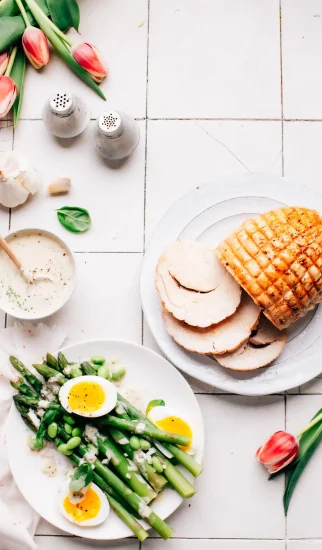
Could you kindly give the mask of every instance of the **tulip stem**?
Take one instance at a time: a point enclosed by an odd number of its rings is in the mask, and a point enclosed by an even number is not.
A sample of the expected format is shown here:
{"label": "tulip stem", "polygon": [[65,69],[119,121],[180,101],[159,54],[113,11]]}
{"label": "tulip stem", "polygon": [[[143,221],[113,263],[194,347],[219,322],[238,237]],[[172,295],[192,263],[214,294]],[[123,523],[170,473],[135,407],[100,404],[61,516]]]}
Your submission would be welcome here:
{"label": "tulip stem", "polygon": [[8,64],[4,75],[9,77],[14,63],[17,52],[17,46],[15,46],[12,50],[10,56]]}
{"label": "tulip stem", "polygon": [[47,19],[48,24],[49,24],[56,34],[58,36],[67,44],[71,47],[72,46],[72,42],[71,41],[55,24],[44,14],[44,15]]}
{"label": "tulip stem", "polygon": [[319,423],[322,419],[322,412],[321,414],[317,416],[303,429],[299,432],[298,431],[297,437],[299,437],[305,433],[314,426]]}
{"label": "tulip stem", "polygon": [[25,23],[26,27],[30,27],[31,25],[27,14],[23,4],[21,0],[15,0],[17,5],[18,5],[20,11]]}
{"label": "tulip stem", "polygon": [[76,61],[66,46],[57,35],[55,31],[51,27],[48,22],[48,19],[44,13],[35,1],[36,0],[25,0],[29,8],[41,29],[46,35],[48,39],[59,55],[73,71],[97,93],[102,99],[106,99],[102,91],[87,72]]}

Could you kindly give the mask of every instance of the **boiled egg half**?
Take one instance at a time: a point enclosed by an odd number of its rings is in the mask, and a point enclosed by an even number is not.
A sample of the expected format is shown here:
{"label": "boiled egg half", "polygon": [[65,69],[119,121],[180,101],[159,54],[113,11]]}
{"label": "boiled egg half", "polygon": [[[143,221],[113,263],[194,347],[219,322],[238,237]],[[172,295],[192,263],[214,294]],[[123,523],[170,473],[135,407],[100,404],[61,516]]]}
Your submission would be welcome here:
{"label": "boiled egg half", "polygon": [[59,509],[63,516],[71,522],[84,527],[96,526],[104,522],[108,517],[110,509],[109,503],[106,497],[100,488],[92,482],[87,487],[76,493],[74,493],[69,491],[68,485],[65,486],[59,491],[58,502]]}
{"label": "boiled egg half", "polygon": [[59,400],[61,404],[69,413],[73,413],[85,417],[99,417],[107,414],[116,406],[117,398],[117,391],[114,385],[104,378],[93,375],[88,375],[69,380],[60,388],[59,395]]}
{"label": "boiled egg half", "polygon": [[178,411],[172,408],[165,406],[156,406],[149,411],[147,416],[152,423],[161,429],[165,431],[190,437],[190,445],[180,447],[185,451],[190,454],[194,454],[193,445],[194,441],[193,434],[192,430],[189,424]]}

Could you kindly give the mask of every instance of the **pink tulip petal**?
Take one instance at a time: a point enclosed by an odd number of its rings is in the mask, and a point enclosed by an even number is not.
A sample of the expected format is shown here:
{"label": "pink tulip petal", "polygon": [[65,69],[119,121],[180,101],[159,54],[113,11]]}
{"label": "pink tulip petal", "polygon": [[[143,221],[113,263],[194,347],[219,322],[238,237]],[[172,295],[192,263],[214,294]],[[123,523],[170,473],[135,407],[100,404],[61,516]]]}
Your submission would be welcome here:
{"label": "pink tulip petal", "polygon": [[9,55],[7,52],[3,52],[5,53],[0,54],[0,76],[4,74],[6,70],[7,66],[9,62]]}
{"label": "pink tulip petal", "polygon": [[22,39],[22,43],[24,51],[28,59],[33,66],[37,69],[41,68],[48,64],[50,56],[49,51],[48,41],[45,35],[42,30],[35,27],[28,27],[24,32]]}
{"label": "pink tulip petal", "polygon": [[93,79],[95,81],[99,83],[105,78],[108,72],[102,61],[100,53],[95,46],[88,43],[81,43],[73,50],[72,54],[77,63],[89,73]]}
{"label": "pink tulip petal", "polygon": [[17,94],[17,88],[15,84],[12,79],[7,76],[0,76],[0,118],[3,118],[10,110],[16,98]]}

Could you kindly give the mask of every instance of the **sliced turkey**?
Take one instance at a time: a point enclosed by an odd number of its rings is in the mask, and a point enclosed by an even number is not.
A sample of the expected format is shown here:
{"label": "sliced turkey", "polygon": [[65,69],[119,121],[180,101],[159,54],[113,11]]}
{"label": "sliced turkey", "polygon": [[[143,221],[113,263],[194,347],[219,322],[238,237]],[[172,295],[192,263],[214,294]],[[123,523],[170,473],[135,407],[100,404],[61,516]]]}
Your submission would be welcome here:
{"label": "sliced turkey", "polygon": [[[276,330],[275,338],[268,345],[260,346],[262,347],[255,346],[249,341],[245,343],[233,352],[222,355],[214,355],[214,357],[218,363],[227,368],[240,371],[248,371],[257,369],[268,365],[274,361],[281,353],[286,343],[286,331]],[[259,325],[258,333],[263,332],[260,328],[262,319]],[[269,339],[268,336],[262,338],[263,341]],[[259,339],[255,341],[259,342]]]}
{"label": "sliced turkey", "polygon": [[244,293],[237,311],[231,316],[220,323],[207,328],[192,327],[183,322],[178,320],[163,307],[163,318],[166,330],[176,343],[189,351],[201,354],[221,354],[234,350],[249,338],[252,331],[257,324],[260,314],[260,310],[246,293]]}
{"label": "sliced turkey", "polygon": [[215,251],[210,249],[206,244],[193,241],[177,241],[168,247],[163,256],[168,266],[169,272],[173,278],[177,280],[180,285],[188,289],[200,292],[208,292],[214,290],[217,286],[217,276],[219,264]]}
{"label": "sliced turkey", "polygon": [[[178,319],[184,321],[191,326],[206,327],[216,324],[227,318],[235,312],[240,302],[241,296],[241,289],[234,279],[224,267],[220,263],[214,255],[213,257],[216,264],[216,269],[209,266],[209,271],[214,275],[214,281],[212,285],[214,289],[208,292],[198,292],[187,288],[181,285],[170,273],[170,267],[174,273],[174,266],[173,262],[169,262],[168,254],[166,250],[158,262],[156,270],[156,287],[166,310],[173,314]],[[201,272],[204,270],[198,267],[189,279],[189,274],[184,279],[183,270],[180,265],[185,265],[189,262],[194,262],[189,258],[185,260],[181,260],[181,264],[177,265],[176,273],[180,280],[200,288],[205,288],[205,277]],[[186,251],[185,254],[190,257],[191,252]],[[180,256],[184,257],[183,251]],[[200,284],[197,283],[200,277]]]}
{"label": "sliced turkey", "polygon": [[266,317],[262,315],[257,329],[255,333],[250,338],[249,342],[255,346],[261,346],[269,344],[279,339],[280,334],[280,330],[275,327]]}

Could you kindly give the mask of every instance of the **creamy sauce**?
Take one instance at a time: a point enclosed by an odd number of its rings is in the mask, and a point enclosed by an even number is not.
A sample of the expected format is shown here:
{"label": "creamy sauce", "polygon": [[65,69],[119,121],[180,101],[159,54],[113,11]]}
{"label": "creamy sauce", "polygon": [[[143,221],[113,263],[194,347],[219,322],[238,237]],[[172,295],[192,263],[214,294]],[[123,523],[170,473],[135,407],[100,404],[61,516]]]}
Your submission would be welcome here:
{"label": "creamy sauce", "polygon": [[73,260],[68,250],[53,237],[41,231],[27,231],[23,230],[14,234],[7,239],[8,244],[20,261],[25,272],[31,280],[30,283],[2,249],[0,252],[0,307],[19,316],[26,315],[27,318],[47,315],[59,308],[67,299],[72,289],[74,278],[74,267]]}

